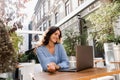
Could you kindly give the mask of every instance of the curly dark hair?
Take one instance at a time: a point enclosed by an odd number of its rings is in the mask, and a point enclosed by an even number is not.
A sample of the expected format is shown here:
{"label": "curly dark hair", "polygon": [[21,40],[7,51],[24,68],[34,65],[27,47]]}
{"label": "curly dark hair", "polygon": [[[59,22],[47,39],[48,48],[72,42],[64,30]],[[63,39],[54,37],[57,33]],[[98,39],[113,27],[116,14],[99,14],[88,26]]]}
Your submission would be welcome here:
{"label": "curly dark hair", "polygon": [[48,30],[45,35],[42,41],[42,45],[47,45],[49,43],[50,37],[52,34],[58,30],[60,31],[59,40],[59,41],[54,44],[56,44],[60,43],[61,38],[62,36],[60,28],[55,26],[52,26],[48,28]]}

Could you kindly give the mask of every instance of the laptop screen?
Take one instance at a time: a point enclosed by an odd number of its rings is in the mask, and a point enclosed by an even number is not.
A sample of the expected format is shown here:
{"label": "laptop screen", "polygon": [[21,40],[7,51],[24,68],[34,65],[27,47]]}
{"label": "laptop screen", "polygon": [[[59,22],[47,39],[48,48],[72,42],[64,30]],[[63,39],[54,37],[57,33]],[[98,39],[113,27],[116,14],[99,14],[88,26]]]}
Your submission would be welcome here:
{"label": "laptop screen", "polygon": [[93,47],[91,46],[76,46],[76,64],[77,70],[81,70],[93,67]]}
{"label": "laptop screen", "polygon": [[93,50],[92,46],[76,46],[76,59],[72,61],[70,61],[70,65],[72,65],[74,65],[72,67],[70,66],[70,68],[68,69],[60,70],[58,71],[67,72],[75,72],[86,69],[94,67],[93,66]]}

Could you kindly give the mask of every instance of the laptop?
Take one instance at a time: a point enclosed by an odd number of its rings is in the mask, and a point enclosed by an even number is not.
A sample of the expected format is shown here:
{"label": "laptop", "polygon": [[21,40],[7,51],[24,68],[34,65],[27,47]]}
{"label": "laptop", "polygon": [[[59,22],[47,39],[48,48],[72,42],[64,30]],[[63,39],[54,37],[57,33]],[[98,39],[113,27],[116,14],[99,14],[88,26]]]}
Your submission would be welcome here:
{"label": "laptop", "polygon": [[93,50],[92,46],[76,46],[76,68],[71,68],[58,70],[61,72],[76,72],[86,69],[94,67],[93,66]]}

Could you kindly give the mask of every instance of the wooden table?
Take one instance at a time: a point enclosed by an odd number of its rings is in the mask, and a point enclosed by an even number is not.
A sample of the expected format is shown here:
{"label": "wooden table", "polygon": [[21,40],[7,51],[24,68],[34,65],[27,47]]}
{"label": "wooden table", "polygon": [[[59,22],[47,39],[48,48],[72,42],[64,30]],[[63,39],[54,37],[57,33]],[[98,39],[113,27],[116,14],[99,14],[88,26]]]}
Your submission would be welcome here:
{"label": "wooden table", "polygon": [[120,69],[120,61],[112,61],[114,62],[109,62],[113,64],[114,64],[116,69]]}
{"label": "wooden table", "polygon": [[95,65],[100,62],[105,62],[105,60],[101,59],[102,60],[94,59],[94,63]]}
{"label": "wooden table", "polygon": [[89,80],[93,78],[96,78],[106,76],[115,74],[119,74],[120,72],[120,70],[115,70],[109,71],[105,68],[90,68],[92,69],[87,69],[82,71],[76,72],[57,72],[53,74],[46,72],[42,72],[34,74],[33,79],[36,80]]}
{"label": "wooden table", "polygon": [[105,60],[103,59],[99,59],[95,58],[97,59],[94,58],[94,66],[97,67],[97,63],[102,62],[103,62],[104,65]]}

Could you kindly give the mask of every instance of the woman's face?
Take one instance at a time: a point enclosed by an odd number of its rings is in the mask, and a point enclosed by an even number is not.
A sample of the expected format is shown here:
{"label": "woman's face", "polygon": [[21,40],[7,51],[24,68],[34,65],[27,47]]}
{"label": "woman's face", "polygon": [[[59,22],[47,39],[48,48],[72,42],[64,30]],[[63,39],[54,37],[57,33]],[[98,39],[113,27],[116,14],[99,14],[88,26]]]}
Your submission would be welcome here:
{"label": "woman's face", "polygon": [[57,31],[53,33],[50,37],[50,41],[54,43],[55,43],[59,40],[60,32],[58,29]]}

